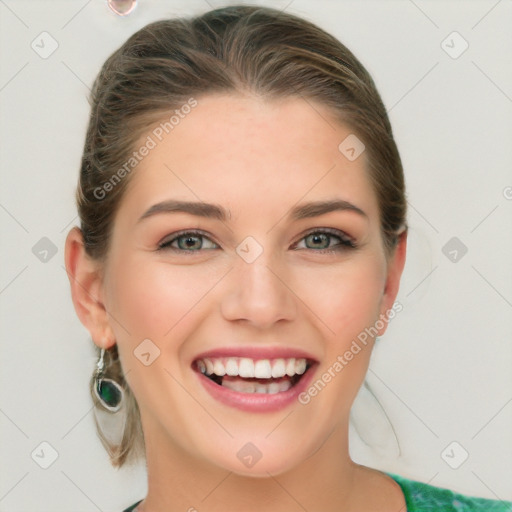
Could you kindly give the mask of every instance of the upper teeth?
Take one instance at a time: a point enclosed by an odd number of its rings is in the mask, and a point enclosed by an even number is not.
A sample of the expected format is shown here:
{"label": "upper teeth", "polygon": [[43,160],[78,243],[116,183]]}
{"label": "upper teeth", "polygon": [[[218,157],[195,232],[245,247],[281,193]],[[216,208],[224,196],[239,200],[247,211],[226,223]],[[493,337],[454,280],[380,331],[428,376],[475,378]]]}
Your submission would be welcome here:
{"label": "upper teeth", "polygon": [[307,366],[307,362],[305,358],[290,358],[266,359],[254,360],[250,358],[244,358],[231,357],[227,358],[205,358],[197,360],[197,367],[203,374],[222,376],[226,375],[233,376],[239,376],[245,378],[278,378],[286,376],[292,377],[297,374],[302,375],[305,371]]}

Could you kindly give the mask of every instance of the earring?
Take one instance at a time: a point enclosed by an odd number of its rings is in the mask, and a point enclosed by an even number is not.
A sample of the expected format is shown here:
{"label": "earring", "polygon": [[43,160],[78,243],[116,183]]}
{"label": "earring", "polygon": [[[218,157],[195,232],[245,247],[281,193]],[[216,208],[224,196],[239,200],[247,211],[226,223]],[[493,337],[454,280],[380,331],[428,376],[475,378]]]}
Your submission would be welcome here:
{"label": "earring", "polygon": [[118,383],[111,379],[107,378],[103,378],[105,367],[104,359],[105,349],[102,347],[100,357],[97,363],[94,378],[94,392],[100,403],[104,408],[112,412],[116,412],[121,408],[124,397],[124,392],[122,387]]}

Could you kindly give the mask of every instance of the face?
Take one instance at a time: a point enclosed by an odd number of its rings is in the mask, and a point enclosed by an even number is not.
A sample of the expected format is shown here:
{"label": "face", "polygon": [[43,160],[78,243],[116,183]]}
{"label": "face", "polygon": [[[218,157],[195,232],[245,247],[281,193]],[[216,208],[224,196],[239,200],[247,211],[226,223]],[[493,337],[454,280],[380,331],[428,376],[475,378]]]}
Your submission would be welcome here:
{"label": "face", "polygon": [[[159,439],[159,449],[241,474],[264,475],[285,472],[314,455],[334,431],[346,431],[350,406],[364,378],[374,338],[362,334],[393,306],[401,267],[385,257],[377,201],[366,172],[366,153],[350,162],[337,147],[352,131],[336,121],[324,106],[295,98],[269,102],[247,97],[214,95],[198,98],[198,105],[160,141],[148,130],[156,144],[136,167],[115,218],[110,250],[102,271],[101,295],[108,313],[108,331],[118,348],[124,372],[141,410],[146,439]],[[386,330],[381,321],[377,326],[379,336]],[[306,207],[313,202],[332,204]]]}

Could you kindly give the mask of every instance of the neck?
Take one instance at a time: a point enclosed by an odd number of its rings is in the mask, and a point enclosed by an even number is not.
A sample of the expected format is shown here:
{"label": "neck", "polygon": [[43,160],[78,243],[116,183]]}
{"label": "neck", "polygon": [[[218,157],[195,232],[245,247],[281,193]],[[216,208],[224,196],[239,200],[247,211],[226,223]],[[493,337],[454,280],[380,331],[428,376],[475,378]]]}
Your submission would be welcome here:
{"label": "neck", "polygon": [[220,512],[259,512],[266,509],[275,512],[288,512],[300,510],[321,510],[325,512],[356,509],[352,506],[357,502],[354,495],[355,481],[360,466],[351,461],[348,450],[348,422],[333,431],[324,444],[306,460],[291,470],[277,474],[268,473],[268,477],[255,477],[240,475],[192,456],[170,441],[163,431],[145,425],[146,457],[148,480],[148,493],[146,499],[136,508],[137,512],[193,512],[197,511]]}

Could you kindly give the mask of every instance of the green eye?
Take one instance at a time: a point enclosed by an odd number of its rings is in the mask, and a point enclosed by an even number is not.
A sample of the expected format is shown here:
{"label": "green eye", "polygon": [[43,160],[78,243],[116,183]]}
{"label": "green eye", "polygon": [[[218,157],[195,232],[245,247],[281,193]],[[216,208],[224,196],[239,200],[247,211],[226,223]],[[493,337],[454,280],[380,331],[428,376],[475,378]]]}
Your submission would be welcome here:
{"label": "green eye", "polygon": [[[341,231],[332,229],[323,229],[310,232],[299,241],[299,244],[302,240],[306,241],[306,247],[300,247],[301,250],[303,248],[317,252],[333,252],[340,251],[352,248],[356,248],[355,242]],[[337,243],[331,246],[332,239],[340,241]]]}
{"label": "green eye", "polygon": [[[298,248],[321,253],[330,253],[357,248],[356,242],[341,231],[329,228],[325,228],[321,230],[312,231],[304,236],[301,240],[292,246],[295,251],[299,245],[304,239],[306,246]],[[173,234],[171,238],[166,239],[158,245],[158,250],[170,250],[176,252],[201,252],[201,250],[209,250],[221,248],[213,242],[203,233],[199,231],[184,231]],[[332,244],[336,239],[338,243]]]}
{"label": "green eye", "polygon": [[[309,247],[307,248],[320,249],[329,248],[331,240],[331,236],[327,234],[323,233],[314,233],[305,237],[306,243],[307,246],[308,239],[314,247]],[[321,247],[318,245],[324,245],[327,244],[325,247]]]}
{"label": "green eye", "polygon": [[[197,252],[200,250],[205,248],[203,240],[208,240],[213,247],[209,247],[208,249],[214,249],[218,248],[217,244],[208,239],[203,233],[196,231],[186,231],[173,235],[173,238],[161,242],[158,247],[160,249],[169,249],[181,252],[187,251],[190,252]],[[177,246],[173,244],[177,241]]]}

